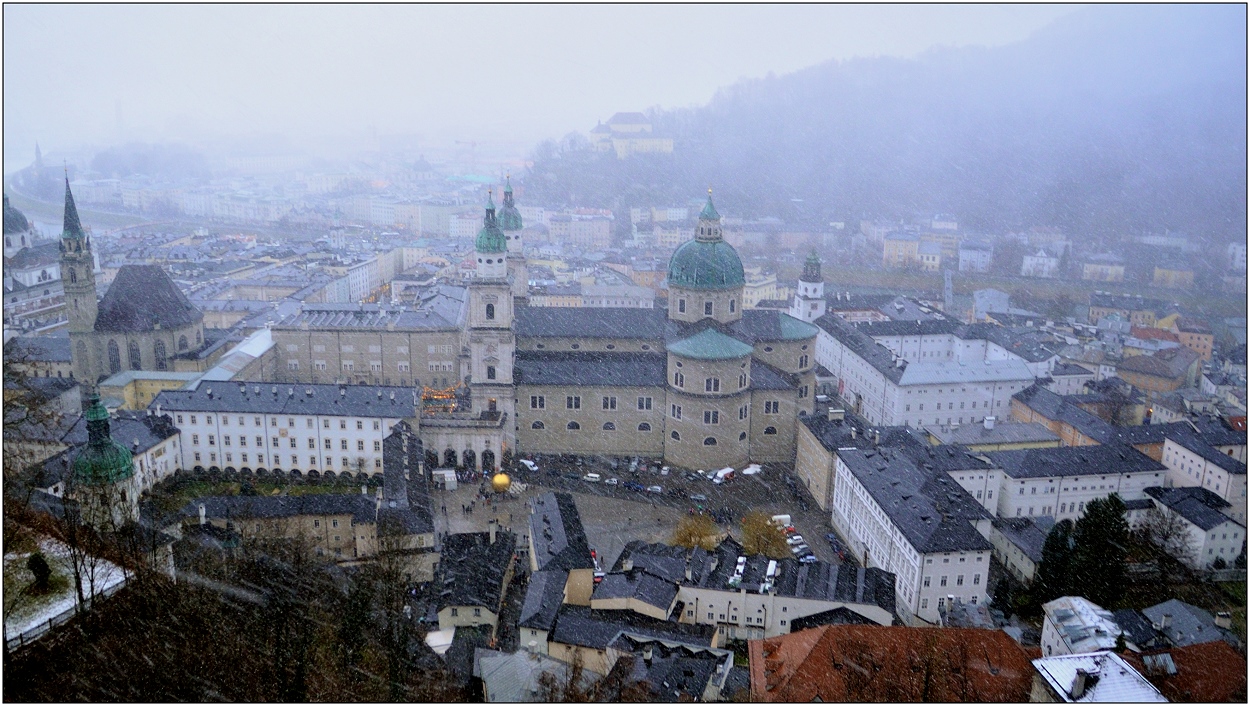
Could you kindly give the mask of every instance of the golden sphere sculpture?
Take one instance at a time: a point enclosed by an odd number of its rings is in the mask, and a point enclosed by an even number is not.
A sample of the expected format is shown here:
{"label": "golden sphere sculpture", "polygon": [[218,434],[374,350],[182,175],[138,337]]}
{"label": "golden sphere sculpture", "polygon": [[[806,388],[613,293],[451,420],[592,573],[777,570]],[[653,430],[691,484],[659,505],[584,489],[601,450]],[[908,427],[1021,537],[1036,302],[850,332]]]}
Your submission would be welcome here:
{"label": "golden sphere sculpture", "polygon": [[496,492],[499,493],[507,492],[511,485],[511,481],[508,475],[504,473],[497,473],[492,477],[491,482],[492,489]]}

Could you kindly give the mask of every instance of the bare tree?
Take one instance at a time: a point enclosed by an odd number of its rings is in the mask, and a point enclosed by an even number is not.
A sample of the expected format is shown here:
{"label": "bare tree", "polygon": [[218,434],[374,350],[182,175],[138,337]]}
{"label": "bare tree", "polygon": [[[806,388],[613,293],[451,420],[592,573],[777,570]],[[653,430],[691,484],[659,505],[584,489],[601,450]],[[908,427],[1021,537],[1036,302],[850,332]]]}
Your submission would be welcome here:
{"label": "bare tree", "polygon": [[1146,539],[1183,564],[1191,566],[1196,562],[1197,556],[1189,535],[1188,523],[1176,513],[1152,504],[1138,532]]}

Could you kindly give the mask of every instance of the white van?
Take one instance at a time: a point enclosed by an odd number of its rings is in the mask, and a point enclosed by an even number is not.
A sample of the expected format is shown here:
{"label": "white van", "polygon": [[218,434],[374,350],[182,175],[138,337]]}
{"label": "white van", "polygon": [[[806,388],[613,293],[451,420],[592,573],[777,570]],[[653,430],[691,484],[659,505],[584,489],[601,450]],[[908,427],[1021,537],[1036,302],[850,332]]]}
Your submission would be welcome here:
{"label": "white van", "polygon": [[731,467],[726,467],[721,469],[716,472],[713,478],[713,482],[716,484],[722,484],[734,478],[734,469]]}
{"label": "white van", "polygon": [[792,523],[790,514],[780,514],[772,516],[772,522],[782,527],[790,526]]}
{"label": "white van", "polygon": [[601,475],[597,473],[588,473],[583,476],[583,480],[589,482],[596,483],[601,481]]}

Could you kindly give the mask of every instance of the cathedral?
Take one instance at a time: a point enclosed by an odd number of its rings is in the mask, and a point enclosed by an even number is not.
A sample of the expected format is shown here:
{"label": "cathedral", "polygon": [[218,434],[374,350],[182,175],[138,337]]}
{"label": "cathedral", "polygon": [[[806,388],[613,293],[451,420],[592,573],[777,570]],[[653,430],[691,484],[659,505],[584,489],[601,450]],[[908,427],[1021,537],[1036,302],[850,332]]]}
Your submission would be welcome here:
{"label": "cathedral", "polygon": [[82,227],[67,178],[65,186],[64,225],[60,240],[60,279],[64,290],[74,376],[91,386],[123,370],[173,370],[173,357],[191,354],[205,346],[203,316],[158,265],[128,265],[121,267],[103,299],[97,301],[95,279],[95,259],[90,236]]}
{"label": "cathedral", "polygon": [[[302,311],[274,325],[274,381],[409,385],[426,390],[427,401],[418,427],[425,448],[448,460],[498,458],[496,451],[645,457],[695,469],[794,460],[797,417],[813,412],[816,327],[781,311],[743,308],[744,271],[736,250],[724,240],[718,213],[709,194],[694,236],[675,251],[668,266],[668,309],[528,307],[521,219],[509,184],[499,213],[490,197],[474,248],[475,273],[463,287],[444,285],[414,310],[366,305],[306,305]],[[819,260],[805,268],[805,280],[814,296],[819,278]]]}

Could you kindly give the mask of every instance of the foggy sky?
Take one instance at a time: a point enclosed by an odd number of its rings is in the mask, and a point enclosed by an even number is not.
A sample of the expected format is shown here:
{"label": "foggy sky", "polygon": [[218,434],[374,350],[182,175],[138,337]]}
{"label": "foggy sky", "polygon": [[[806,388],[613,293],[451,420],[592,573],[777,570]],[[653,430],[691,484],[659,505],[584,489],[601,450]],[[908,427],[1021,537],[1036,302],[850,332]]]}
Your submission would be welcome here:
{"label": "foggy sky", "polygon": [[537,141],[587,129],[618,111],[703,105],[718,88],[742,78],[786,73],[830,59],[880,55],[911,56],[936,46],[995,45],[1016,41],[1074,8],[1054,5],[963,6],[251,6],[4,5],[4,169],[28,165],[37,139],[46,152],[135,140],[149,142],[279,134],[297,142],[315,137],[364,146],[370,134],[410,134],[424,141],[492,139],[515,143],[522,154]]}

